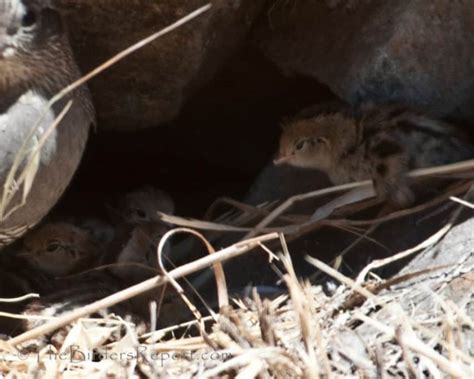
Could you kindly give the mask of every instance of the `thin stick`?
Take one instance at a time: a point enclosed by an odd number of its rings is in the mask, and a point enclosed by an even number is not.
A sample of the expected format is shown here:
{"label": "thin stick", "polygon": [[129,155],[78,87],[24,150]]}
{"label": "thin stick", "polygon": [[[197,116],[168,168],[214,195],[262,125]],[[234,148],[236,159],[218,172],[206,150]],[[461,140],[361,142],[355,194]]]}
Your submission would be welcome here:
{"label": "thin stick", "polygon": [[[229,304],[228,293],[225,275],[222,264],[218,263],[213,265],[213,272],[215,277],[218,296],[219,309],[226,308]],[[214,248],[208,240],[201,234],[191,229],[179,228],[169,232],[161,239],[158,248],[158,252],[163,247],[164,241],[165,236],[184,232],[189,233],[195,236],[201,240],[205,246],[209,254],[213,254],[216,252]],[[198,291],[195,291],[202,302],[205,303],[204,299],[201,296]],[[214,315],[213,311],[209,308],[211,315]],[[190,282],[188,284],[193,287]]]}
{"label": "thin stick", "polygon": [[421,204],[412,208],[405,209],[391,213],[386,216],[376,218],[367,220],[357,220],[335,219],[332,221],[339,221],[345,222],[353,226],[361,226],[361,227],[377,223],[389,221],[410,215],[434,207],[434,206],[442,203],[449,198],[452,194],[457,193],[461,193],[467,190],[472,187],[472,182],[467,182],[451,188],[441,195],[427,202]]}
{"label": "thin stick", "polygon": [[[307,193],[294,196],[286,200],[286,201],[276,208],[255,227],[254,230],[247,234],[244,238],[249,238],[253,237],[259,233],[261,228],[266,227],[291,206],[297,202],[308,199],[356,188],[366,187],[369,188],[373,183],[369,180],[356,182],[321,189]],[[413,178],[446,174],[472,169],[474,168],[474,159],[462,162],[435,167],[430,168],[418,169],[410,172],[408,176]],[[370,192],[366,192],[367,195]]]}
{"label": "thin stick", "polygon": [[[274,201],[267,203],[260,204],[259,206],[256,206],[244,203],[231,198],[225,197],[221,197],[214,201],[212,205],[208,209],[204,217],[205,220],[211,220],[211,217],[218,205],[225,204],[234,207],[242,212],[262,216],[266,216],[270,213],[270,209],[279,201]],[[283,221],[292,222],[296,221],[290,217],[281,216],[281,220]]]}
{"label": "thin stick", "polygon": [[[10,345],[14,346],[37,337],[51,332],[89,314],[94,313],[101,309],[109,307],[160,286],[169,281],[168,277],[157,276],[90,304],[70,312],[53,321],[40,326],[24,333],[8,341]],[[195,261],[179,267],[169,272],[169,278],[177,279],[208,267],[216,263],[236,257],[258,246],[260,242],[279,238],[277,233],[271,233],[260,237],[239,242],[229,247]]]}
{"label": "thin stick", "polygon": [[414,247],[387,258],[374,261],[368,265],[361,271],[356,280],[359,285],[364,282],[367,274],[373,269],[378,268],[407,257],[416,253],[419,251],[429,247],[436,243],[451,229],[452,225],[451,223],[446,225],[436,233],[421,243]]}
{"label": "thin stick", "polygon": [[312,198],[352,189],[364,186],[370,186],[372,181],[368,181],[352,183],[321,189],[304,194],[300,194],[292,197],[288,199],[276,208],[255,227],[252,231],[247,234],[244,238],[250,238],[258,234],[262,228],[266,227],[285,211],[297,202]]}
{"label": "thin stick", "polygon": [[207,4],[190,13],[189,14],[157,32],[143,39],[120,52],[76,81],[66,87],[51,99],[50,106],[67,94],[73,91],[83,84],[126,57],[150,43],[166,34],[167,34],[185,24],[208,10],[213,6],[211,4]]}
{"label": "thin stick", "polygon": [[[199,320],[193,320],[175,325],[144,334],[139,337],[143,338],[147,339],[146,343],[152,343],[156,342],[156,336],[160,337],[160,338],[167,333],[186,327],[194,326],[199,324]],[[210,321],[215,319],[211,316],[206,316],[201,319],[206,322]]]}
{"label": "thin stick", "polygon": [[380,225],[380,223],[372,225],[364,234],[363,234],[356,239],[339,254],[338,255],[331,263],[333,264],[333,269],[334,267],[337,271],[341,266],[343,261],[343,257],[348,253],[363,240],[370,234],[374,232]]}
{"label": "thin stick", "polygon": [[160,212],[156,212],[160,218],[160,220],[166,223],[184,227],[189,228],[193,228],[197,229],[204,230],[227,232],[245,232],[251,230],[251,228],[245,227],[239,227],[231,225],[225,225],[225,224],[188,218],[165,214]]}
{"label": "thin stick", "polygon": [[[71,99],[64,107],[42,136],[36,148],[32,151],[19,178],[15,179],[16,170],[26,157],[27,153],[25,150],[24,154],[17,153],[17,154],[11,168],[10,169],[5,182],[0,207],[0,220],[6,220],[12,214],[26,203],[26,199],[32,184],[34,176],[29,182],[31,184],[25,183],[23,194],[20,204],[16,205],[8,212],[5,211],[19,189],[21,184],[28,179],[28,174],[32,172],[32,169],[35,162],[35,158],[51,134],[58,126],[64,118],[71,107],[73,103]],[[41,124],[41,120],[38,124],[38,128]]]}
{"label": "thin stick", "polygon": [[[24,320],[40,320],[44,321],[55,320],[59,317],[57,316],[43,316],[27,314],[18,314],[7,312],[0,312],[0,317],[15,319]],[[82,318],[79,320],[86,322],[104,323],[105,322],[109,324],[123,324],[128,322],[122,320],[118,320],[99,318]]]}
{"label": "thin stick", "polygon": [[365,187],[352,190],[337,198],[324,205],[317,209],[311,217],[311,221],[315,221],[320,220],[326,218],[332,214],[335,210],[347,205],[353,204],[374,197],[376,194],[372,187]]}
{"label": "thin stick", "polygon": [[306,254],[305,259],[306,261],[327,274],[331,276],[343,284],[347,286],[353,290],[357,292],[366,298],[373,301],[376,305],[382,305],[379,299],[371,292],[363,287],[358,283],[337,271],[321,261]]}
{"label": "thin stick", "polygon": [[471,203],[467,201],[454,196],[451,196],[450,199],[451,200],[458,203],[463,205],[469,208],[474,209],[474,204]]}
{"label": "thin stick", "polygon": [[35,293],[30,293],[19,297],[13,298],[0,298],[0,303],[11,303],[20,302],[28,299],[35,298],[39,298],[40,296],[39,294]]}
{"label": "thin stick", "polygon": [[[162,274],[167,278],[178,294],[197,320],[199,320],[201,334],[205,334],[204,322],[202,320],[202,315],[193,303],[189,299],[186,295],[184,290],[180,284],[170,276],[163,263],[163,250],[170,237],[177,233],[189,233],[196,235],[204,241],[209,250],[209,254],[215,253],[214,249],[202,235],[190,229],[181,228],[177,228],[166,233],[160,240],[157,250],[157,258]],[[226,286],[225,278],[219,280],[217,279],[218,275],[224,275],[222,265],[220,264],[215,264],[214,267],[219,297],[221,294],[221,285],[224,285],[225,295],[225,299],[228,305],[227,291]],[[211,314],[217,319],[214,312],[211,309]],[[218,301],[221,301],[220,296]]]}

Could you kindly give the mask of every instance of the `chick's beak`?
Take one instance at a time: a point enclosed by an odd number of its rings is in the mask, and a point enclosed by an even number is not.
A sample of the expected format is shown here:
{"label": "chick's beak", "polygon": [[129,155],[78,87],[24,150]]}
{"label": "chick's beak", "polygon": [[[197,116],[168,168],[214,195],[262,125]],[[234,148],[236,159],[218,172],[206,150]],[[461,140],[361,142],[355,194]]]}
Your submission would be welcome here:
{"label": "chick's beak", "polygon": [[284,155],[278,154],[277,154],[274,159],[273,162],[275,166],[278,166],[287,163],[289,159],[289,157]]}
{"label": "chick's beak", "polygon": [[8,44],[7,30],[6,29],[3,25],[0,25],[0,57],[6,48],[7,48]]}
{"label": "chick's beak", "polygon": [[[12,55],[12,44],[11,37],[8,36],[8,30],[0,24],[0,59],[8,58],[8,56]],[[0,0],[0,5],[2,1],[3,0]],[[0,7],[1,8],[1,4]]]}

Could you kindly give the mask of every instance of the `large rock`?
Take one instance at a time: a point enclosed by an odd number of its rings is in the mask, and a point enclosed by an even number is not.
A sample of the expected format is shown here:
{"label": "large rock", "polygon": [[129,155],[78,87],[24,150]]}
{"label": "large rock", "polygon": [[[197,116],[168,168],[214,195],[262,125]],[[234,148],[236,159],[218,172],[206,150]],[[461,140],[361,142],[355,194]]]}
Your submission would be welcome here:
{"label": "large rock", "polygon": [[368,101],[374,103],[395,102],[417,106],[438,116],[474,119],[474,77],[472,73],[474,69],[474,8],[471,2],[443,0],[409,0],[405,1],[285,1],[275,2],[257,30],[255,39],[262,51],[281,69],[288,73],[303,74],[317,79],[326,84],[343,99],[355,105]]}
{"label": "large rock", "polygon": [[245,197],[244,202],[254,205],[258,205],[267,202],[277,200],[284,200],[294,195],[309,192],[319,188],[329,187],[331,185],[327,176],[318,171],[287,166],[276,166],[270,163],[261,171]]}
{"label": "large rock", "polygon": [[82,70],[87,71],[96,67],[112,56],[138,41],[158,31],[207,3],[212,2],[211,10],[138,51],[91,81],[90,86],[98,115],[99,127],[120,130],[152,127],[172,119],[177,115],[183,103],[194,90],[208,81],[220,66],[239,46],[260,10],[263,0],[242,0],[238,1],[216,0],[169,0],[163,1],[131,0],[56,0],[68,22],[73,47]]}

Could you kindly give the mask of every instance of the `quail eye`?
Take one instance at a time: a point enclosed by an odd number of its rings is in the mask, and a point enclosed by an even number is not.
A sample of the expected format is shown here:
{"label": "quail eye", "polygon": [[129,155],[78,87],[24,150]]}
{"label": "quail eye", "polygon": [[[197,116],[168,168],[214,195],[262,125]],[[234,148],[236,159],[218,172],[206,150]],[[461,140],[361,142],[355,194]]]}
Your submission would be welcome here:
{"label": "quail eye", "polygon": [[138,217],[143,219],[146,218],[146,214],[143,210],[139,209],[135,209],[135,213]]}
{"label": "quail eye", "polygon": [[324,137],[318,137],[316,140],[317,144],[318,143],[324,144],[328,142],[327,141]]}
{"label": "quail eye", "polygon": [[36,23],[37,19],[36,14],[34,11],[28,10],[24,16],[23,17],[21,23],[23,27],[30,27],[34,25]]}
{"label": "quail eye", "polygon": [[58,250],[60,246],[61,245],[57,242],[52,242],[47,245],[47,252],[54,252]]}
{"label": "quail eye", "polygon": [[304,147],[305,143],[305,140],[301,140],[299,141],[295,144],[295,148],[298,150],[300,150]]}

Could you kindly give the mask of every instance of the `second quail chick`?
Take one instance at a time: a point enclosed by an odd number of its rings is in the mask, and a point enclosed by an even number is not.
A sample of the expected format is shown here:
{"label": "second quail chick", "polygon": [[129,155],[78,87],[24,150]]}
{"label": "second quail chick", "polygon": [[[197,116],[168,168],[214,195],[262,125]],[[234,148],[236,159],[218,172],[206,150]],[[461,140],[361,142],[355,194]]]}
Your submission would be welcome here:
{"label": "second quail chick", "polygon": [[174,210],[174,203],[172,198],[165,192],[152,187],[144,187],[142,188],[128,193],[119,200],[118,210],[119,222],[126,223],[136,224],[156,221],[160,222],[157,211],[169,214],[173,214]]}
{"label": "second quail chick", "polygon": [[452,163],[474,157],[474,148],[463,134],[452,125],[406,109],[391,106],[387,106],[364,112],[357,116],[349,111],[318,114],[314,117],[299,118],[289,123],[284,129],[280,139],[279,152],[274,164],[289,164],[295,166],[317,169],[326,173],[334,184],[341,184],[353,181],[372,179],[377,193],[380,198],[389,200],[393,204],[400,207],[408,206],[413,202],[414,198],[406,173],[410,170]]}
{"label": "second quail chick", "polygon": [[114,237],[115,231],[114,227],[110,224],[105,222],[100,219],[94,217],[90,217],[82,220],[77,220],[73,223],[79,227],[86,230],[90,232],[95,239],[99,242],[105,245],[112,241]]}
{"label": "second quail chick", "polygon": [[157,247],[161,238],[169,229],[167,226],[161,223],[146,223],[137,225],[130,224],[122,226],[116,233],[116,238],[108,247],[107,252],[102,262],[104,264],[118,264],[110,270],[124,281],[126,284],[132,284],[148,278],[157,274],[158,270],[157,251]]}
{"label": "second quail chick", "polygon": [[73,274],[92,267],[99,261],[101,250],[101,246],[89,232],[68,223],[48,223],[33,231],[25,237],[21,251],[18,255],[22,258],[33,268],[45,274],[58,277]]}
{"label": "second quail chick", "polygon": [[[168,230],[168,226],[157,222],[134,225],[124,225],[117,233],[116,240],[109,246],[107,254],[104,259],[103,264],[117,264],[107,269],[117,280],[123,288],[130,286],[159,274],[159,267],[157,259],[157,247],[161,238]],[[189,320],[192,316],[182,300],[178,297],[173,289],[167,288],[163,293],[163,286],[149,291],[130,300],[131,310],[136,314],[147,320],[150,315],[150,304],[153,300],[159,304],[158,324],[162,327],[175,324],[180,321]]]}
{"label": "second quail chick", "polygon": [[[170,214],[174,212],[174,203],[170,196],[164,192],[150,187],[146,187],[125,195],[121,200],[118,208],[119,224],[115,232],[115,238],[108,246],[107,251],[102,260],[102,265],[114,265],[107,270],[118,279],[122,286],[126,287],[147,279],[160,273],[157,258],[157,247],[162,237],[169,229],[169,225],[162,222],[158,216],[158,211]],[[160,311],[158,317],[158,322],[160,326],[170,325],[192,317],[180,298],[176,296],[173,290],[168,289],[163,293],[163,288],[158,288],[149,291],[131,300],[133,311],[147,320],[150,311],[149,306],[150,302],[155,301],[160,303]],[[164,256],[168,254],[167,246],[165,246]]]}
{"label": "second quail chick", "polygon": [[[115,238],[109,245],[103,260],[103,264],[119,263],[123,266],[118,265],[113,271],[124,279],[135,281],[143,280],[155,274],[158,267],[157,261],[156,250],[161,237],[169,230],[169,226],[160,220],[157,212],[162,212],[170,214],[174,213],[174,203],[171,197],[163,191],[152,187],[145,187],[126,194],[120,199],[116,213],[119,224],[115,232]],[[138,265],[144,266],[139,269]]]}

